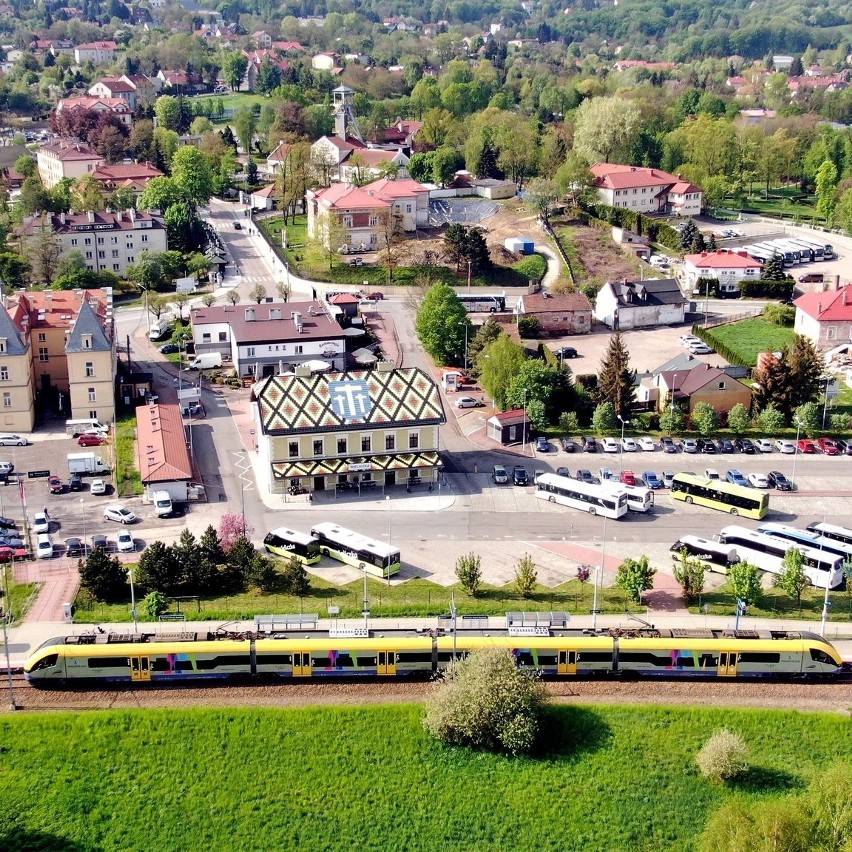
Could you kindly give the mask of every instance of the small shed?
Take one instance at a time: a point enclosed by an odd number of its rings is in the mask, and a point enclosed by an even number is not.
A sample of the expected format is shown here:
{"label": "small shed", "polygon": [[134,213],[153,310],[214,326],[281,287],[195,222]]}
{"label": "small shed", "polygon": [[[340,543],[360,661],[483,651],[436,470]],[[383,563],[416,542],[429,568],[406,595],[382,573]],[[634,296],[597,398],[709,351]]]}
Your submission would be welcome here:
{"label": "small shed", "polygon": [[360,301],[358,297],[353,294],[347,293],[338,293],[328,298],[328,302],[342,311],[343,315],[350,318],[356,317],[358,313],[358,309]]}
{"label": "small shed", "polygon": [[531,428],[529,419],[524,409],[515,409],[495,414],[489,418],[486,424],[488,437],[504,445],[529,441]]}
{"label": "small shed", "polygon": [[534,242],[532,239],[519,237],[507,238],[504,242],[504,247],[509,251],[516,253],[527,255],[533,254],[535,249]]}

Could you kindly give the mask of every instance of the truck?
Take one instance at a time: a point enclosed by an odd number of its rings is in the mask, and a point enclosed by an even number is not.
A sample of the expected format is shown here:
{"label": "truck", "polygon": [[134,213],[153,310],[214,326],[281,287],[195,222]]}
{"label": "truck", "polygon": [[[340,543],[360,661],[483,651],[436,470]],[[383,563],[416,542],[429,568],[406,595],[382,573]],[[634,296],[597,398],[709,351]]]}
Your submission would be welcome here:
{"label": "truck", "polygon": [[72,453],[67,455],[69,473],[79,475],[109,473],[111,468],[101,457],[92,452],[85,452],[83,453]]}
{"label": "truck", "polygon": [[223,362],[221,353],[217,352],[208,352],[196,355],[194,359],[188,364],[188,369],[194,370],[213,369],[211,368],[221,367]]}
{"label": "truck", "polygon": [[168,491],[163,490],[153,491],[152,500],[157,517],[167,517],[171,515],[173,508],[171,497]]}
{"label": "truck", "polygon": [[159,340],[169,332],[172,327],[174,318],[170,313],[163,313],[151,323],[148,334],[149,340]]}

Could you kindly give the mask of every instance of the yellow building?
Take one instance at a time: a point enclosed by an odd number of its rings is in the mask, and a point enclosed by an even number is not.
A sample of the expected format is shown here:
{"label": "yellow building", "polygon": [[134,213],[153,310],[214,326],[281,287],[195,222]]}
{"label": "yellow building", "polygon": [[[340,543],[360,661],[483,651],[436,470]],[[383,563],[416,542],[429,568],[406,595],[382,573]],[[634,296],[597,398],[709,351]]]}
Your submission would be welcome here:
{"label": "yellow building", "polygon": [[35,417],[35,408],[32,363],[29,342],[5,310],[0,310],[0,419],[2,431],[18,433],[32,431]]}

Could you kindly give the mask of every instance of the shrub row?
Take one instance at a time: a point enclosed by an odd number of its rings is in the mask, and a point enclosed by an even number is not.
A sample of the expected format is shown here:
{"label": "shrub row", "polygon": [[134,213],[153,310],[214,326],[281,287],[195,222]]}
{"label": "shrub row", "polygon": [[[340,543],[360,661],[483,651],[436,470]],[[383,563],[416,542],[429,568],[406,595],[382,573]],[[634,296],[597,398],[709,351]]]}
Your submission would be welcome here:
{"label": "shrub row", "polygon": [[778,298],[789,299],[793,294],[795,283],[793,278],[789,276],[781,281],[765,279],[760,279],[748,281],[742,281],[740,288],[740,295],[761,298]]}
{"label": "shrub row", "polygon": [[730,364],[740,366],[751,367],[753,365],[744,360],[742,355],[738,352],[719,339],[712,329],[705,328],[695,323],[692,327],[692,334],[702,340],[719,354],[723,356]]}
{"label": "shrub row", "polygon": [[674,251],[680,251],[682,247],[679,232],[664,222],[651,218],[640,212],[598,204],[588,204],[585,208],[591,215],[607,226],[614,226],[626,228],[655,242],[661,244]]}

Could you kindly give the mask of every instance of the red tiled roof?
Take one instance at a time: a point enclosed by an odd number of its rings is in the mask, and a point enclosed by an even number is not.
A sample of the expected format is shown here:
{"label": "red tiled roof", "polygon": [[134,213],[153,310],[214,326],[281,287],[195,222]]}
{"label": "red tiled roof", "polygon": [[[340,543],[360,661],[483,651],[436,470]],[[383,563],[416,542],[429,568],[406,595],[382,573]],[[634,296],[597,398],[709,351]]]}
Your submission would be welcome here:
{"label": "red tiled roof", "polygon": [[385,199],[389,200],[420,195],[429,192],[428,188],[410,178],[397,179],[383,178],[366,185],[362,188]]}
{"label": "red tiled roof", "polygon": [[131,109],[124,99],[112,97],[90,96],[78,96],[73,98],[61,99],[57,105],[57,110],[60,111],[64,109],[94,109],[98,104],[105,105],[111,112],[122,113],[130,113]]}
{"label": "red tiled roof", "polygon": [[148,163],[134,163],[130,164],[102,164],[97,167],[92,174],[97,180],[149,180],[156,177],[164,176],[163,172]]}
{"label": "red tiled roof", "polygon": [[102,158],[86,144],[65,139],[58,139],[41,146],[38,152],[50,153],[54,154],[56,158],[62,161],[74,161],[101,160]]}
{"label": "red tiled roof", "polygon": [[325,138],[340,150],[352,151],[352,150],[365,148],[366,146],[358,140],[351,137],[349,137],[345,140],[336,135],[332,135]]}
{"label": "red tiled roof", "polygon": [[794,301],[796,308],[811,317],[820,321],[852,321],[852,285],[847,285],[839,290],[826,292],[806,293]]}
{"label": "red tiled roof", "polygon": [[685,261],[690,262],[696,267],[719,269],[724,268],[761,268],[762,264],[747,256],[731,251],[718,251],[696,254],[685,255]]}
{"label": "red tiled roof", "polygon": [[161,404],[157,405],[144,405],[136,407],[137,435],[137,454],[142,483],[192,480],[192,466],[189,455],[181,412],[177,404]]}
{"label": "red tiled roof", "polygon": [[98,41],[77,45],[77,50],[117,50],[118,44],[114,41]]}
{"label": "red tiled roof", "polygon": [[273,197],[276,193],[276,184],[270,184],[262,188],[252,191],[250,195],[264,198],[268,198]]}
{"label": "red tiled roof", "polygon": [[[343,330],[335,320],[329,318],[318,301],[304,302],[249,304],[203,307],[193,307],[189,313],[192,326],[227,323],[230,327],[233,339],[239,343],[274,341],[279,342],[295,340],[336,340],[344,338]],[[292,318],[294,312],[301,314],[302,332],[298,330]],[[273,311],[280,311],[280,318],[271,318]],[[246,319],[246,311],[250,311],[254,319]]]}
{"label": "red tiled roof", "polygon": [[315,195],[317,202],[330,209],[375,208],[387,208],[391,206],[389,202],[375,193],[369,192],[366,187],[360,188],[344,184],[335,184],[325,189],[317,190]]}
{"label": "red tiled roof", "polygon": [[679,177],[658,169],[638,167],[618,164],[597,163],[589,167],[596,179],[595,185],[612,189],[636,188],[671,184],[677,184],[681,181]]}
{"label": "red tiled roof", "polygon": [[10,297],[7,308],[19,326],[22,316],[28,316],[30,328],[71,328],[84,299],[90,302],[96,302],[95,313],[103,323],[106,313],[107,295],[103,290],[97,289],[90,290],[30,291],[15,294]]}
{"label": "red tiled roof", "polygon": [[522,294],[524,312],[528,314],[572,311],[591,311],[591,304],[584,293],[551,294],[535,293],[535,294]]}
{"label": "red tiled roof", "polygon": [[96,85],[99,83],[107,87],[110,91],[117,92],[126,92],[130,93],[135,91],[135,87],[126,81],[116,78],[102,78],[92,85]]}

